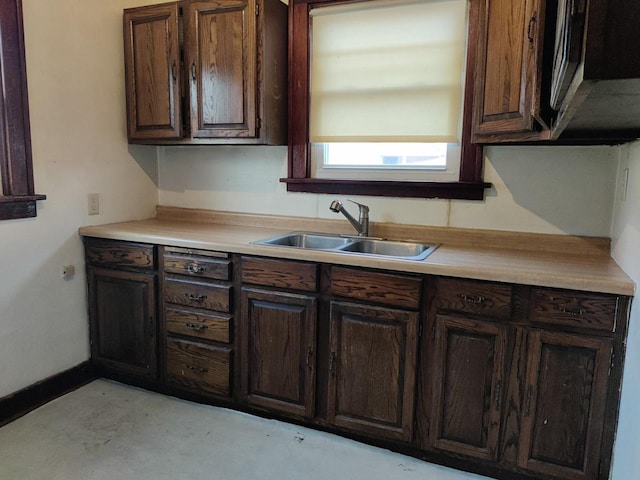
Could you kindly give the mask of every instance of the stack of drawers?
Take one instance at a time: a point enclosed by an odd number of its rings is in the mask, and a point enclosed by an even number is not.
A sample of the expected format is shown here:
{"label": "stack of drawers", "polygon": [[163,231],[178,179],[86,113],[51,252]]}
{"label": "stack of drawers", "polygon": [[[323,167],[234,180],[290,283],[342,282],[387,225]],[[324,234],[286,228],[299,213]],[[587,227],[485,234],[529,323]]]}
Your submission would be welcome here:
{"label": "stack of drawers", "polygon": [[226,398],[232,396],[232,336],[233,328],[232,305],[231,264],[227,254],[187,249],[166,247],[163,254],[164,316],[166,355],[165,370],[167,384]]}

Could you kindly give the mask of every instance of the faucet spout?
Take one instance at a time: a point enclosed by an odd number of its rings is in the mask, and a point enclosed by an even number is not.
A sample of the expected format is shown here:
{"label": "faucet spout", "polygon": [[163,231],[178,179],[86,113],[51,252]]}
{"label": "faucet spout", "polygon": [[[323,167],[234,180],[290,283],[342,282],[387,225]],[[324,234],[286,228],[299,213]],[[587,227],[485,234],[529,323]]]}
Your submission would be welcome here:
{"label": "faucet spout", "polygon": [[359,219],[357,220],[346,210],[341,202],[335,199],[330,205],[330,210],[337,213],[342,213],[357,231],[359,236],[369,236],[369,207],[350,200],[352,202],[359,206]]}

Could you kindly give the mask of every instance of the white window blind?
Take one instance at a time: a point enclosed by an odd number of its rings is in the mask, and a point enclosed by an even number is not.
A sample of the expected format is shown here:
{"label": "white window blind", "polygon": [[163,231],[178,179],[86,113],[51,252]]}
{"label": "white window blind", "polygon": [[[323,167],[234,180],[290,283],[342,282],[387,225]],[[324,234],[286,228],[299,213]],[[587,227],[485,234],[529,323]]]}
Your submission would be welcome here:
{"label": "white window blind", "polygon": [[467,0],[379,1],[375,0],[355,4],[316,8],[311,11],[312,35],[310,141],[315,142],[434,142],[455,143],[459,141],[467,19]]}

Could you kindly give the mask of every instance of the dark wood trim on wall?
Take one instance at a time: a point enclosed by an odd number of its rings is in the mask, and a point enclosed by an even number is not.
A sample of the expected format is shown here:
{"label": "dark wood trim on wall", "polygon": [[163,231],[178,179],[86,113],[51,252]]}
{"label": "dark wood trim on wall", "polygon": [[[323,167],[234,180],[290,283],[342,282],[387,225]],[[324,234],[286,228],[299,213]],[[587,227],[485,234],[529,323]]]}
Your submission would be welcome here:
{"label": "dark wood trim on wall", "polygon": [[12,394],[0,399],[0,426],[4,425],[26,414],[50,401],[74,390],[98,378],[88,360],[70,369],[43,380]]}

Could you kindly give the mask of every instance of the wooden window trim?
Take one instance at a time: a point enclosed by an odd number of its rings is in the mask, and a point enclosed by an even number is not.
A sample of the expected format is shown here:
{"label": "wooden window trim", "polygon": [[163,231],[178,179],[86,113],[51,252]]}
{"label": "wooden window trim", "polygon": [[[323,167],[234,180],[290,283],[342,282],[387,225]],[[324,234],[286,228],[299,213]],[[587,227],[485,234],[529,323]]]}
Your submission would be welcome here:
{"label": "wooden window trim", "polygon": [[12,0],[0,3],[0,33],[1,37],[0,62],[1,73],[0,78],[1,87],[4,92],[4,97],[0,99],[0,163],[0,171],[2,182],[0,196],[0,220],[36,217],[36,201],[45,199],[46,195],[36,195],[34,189],[26,72],[22,5],[20,0]]}
{"label": "wooden window trim", "polygon": [[[483,159],[482,146],[471,143],[471,139],[474,73],[476,60],[475,48],[468,48],[462,136],[462,143],[459,182],[430,182],[343,180],[311,178],[309,132],[309,73],[310,9],[320,5],[327,5],[360,0],[290,0],[289,29],[289,110],[288,177],[279,180],[287,184],[287,191],[298,192],[405,197],[480,200],[484,199],[484,190],[492,185],[482,180]],[[478,2],[472,0],[469,23],[468,45],[475,45],[478,34]]]}

